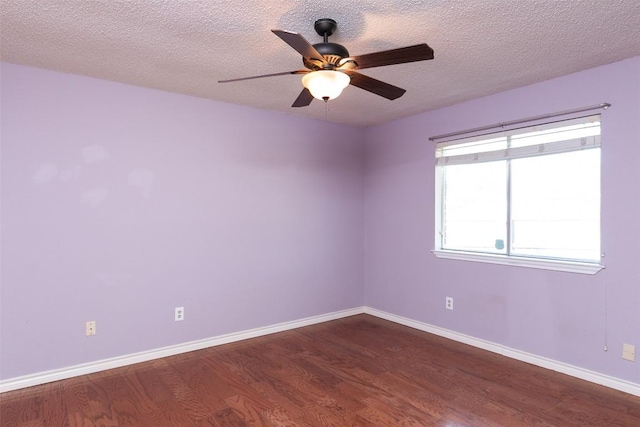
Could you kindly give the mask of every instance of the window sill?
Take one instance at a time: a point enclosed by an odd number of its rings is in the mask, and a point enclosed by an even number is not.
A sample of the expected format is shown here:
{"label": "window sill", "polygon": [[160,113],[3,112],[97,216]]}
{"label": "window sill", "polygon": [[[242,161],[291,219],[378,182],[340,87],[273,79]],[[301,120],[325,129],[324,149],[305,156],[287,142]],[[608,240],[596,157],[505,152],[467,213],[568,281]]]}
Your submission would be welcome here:
{"label": "window sill", "polygon": [[581,262],[552,260],[536,258],[528,258],[500,255],[482,254],[465,252],[442,250],[433,250],[434,255],[439,258],[476,262],[506,265],[529,268],[559,271],[593,275],[606,267],[600,264]]}

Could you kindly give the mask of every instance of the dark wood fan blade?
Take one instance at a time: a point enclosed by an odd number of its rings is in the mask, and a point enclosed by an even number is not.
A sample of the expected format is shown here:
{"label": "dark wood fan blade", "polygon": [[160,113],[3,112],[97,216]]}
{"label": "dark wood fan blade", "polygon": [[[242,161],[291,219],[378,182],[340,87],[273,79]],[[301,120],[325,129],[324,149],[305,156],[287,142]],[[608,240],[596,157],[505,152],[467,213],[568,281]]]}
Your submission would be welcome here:
{"label": "dark wood fan blade", "polygon": [[281,30],[270,30],[303,56],[308,59],[312,59],[320,61],[324,64],[326,62],[323,56],[301,35],[297,33]]}
{"label": "dark wood fan blade", "polygon": [[351,57],[357,64],[357,69],[361,69],[420,61],[434,59],[434,50],[424,43],[422,44],[384,51],[377,52],[353,57]]}
{"label": "dark wood fan blade", "polygon": [[354,71],[345,71],[351,78],[350,84],[390,100],[396,99],[402,96],[406,91],[406,90],[367,76]]}
{"label": "dark wood fan blade", "polygon": [[314,98],[313,96],[307,88],[304,88],[292,105],[292,107],[304,107],[310,105],[310,104]]}
{"label": "dark wood fan blade", "polygon": [[269,77],[275,76],[295,74],[305,74],[309,72],[310,71],[306,69],[292,71],[276,73],[262,75],[247,77],[233,79],[223,80],[219,80],[218,83],[224,83],[240,81],[254,79]]}

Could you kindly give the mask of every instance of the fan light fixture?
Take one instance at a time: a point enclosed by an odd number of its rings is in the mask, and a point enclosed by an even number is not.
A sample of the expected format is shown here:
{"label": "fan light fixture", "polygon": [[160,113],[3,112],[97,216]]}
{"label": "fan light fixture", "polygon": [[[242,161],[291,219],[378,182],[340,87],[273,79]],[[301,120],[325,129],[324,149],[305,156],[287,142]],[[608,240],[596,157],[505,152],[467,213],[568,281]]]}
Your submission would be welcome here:
{"label": "fan light fixture", "polygon": [[327,101],[338,97],[346,86],[351,85],[390,100],[394,100],[402,96],[406,90],[360,73],[358,70],[434,59],[434,50],[425,43],[361,55],[352,56],[344,46],[328,41],[329,37],[337,30],[337,22],[329,18],[322,18],[315,21],[314,28],[323,39],[321,43],[311,44],[299,33],[275,29],[271,31],[302,56],[303,69],[224,80],[220,80],[219,83],[227,83],[269,77],[289,75],[303,75],[302,80],[303,88],[291,106],[295,108],[309,106],[314,98]]}
{"label": "fan light fixture", "polygon": [[304,75],[302,78],[302,83],[304,87],[310,91],[314,98],[326,101],[337,98],[350,83],[350,77],[342,72],[330,70],[317,70]]}

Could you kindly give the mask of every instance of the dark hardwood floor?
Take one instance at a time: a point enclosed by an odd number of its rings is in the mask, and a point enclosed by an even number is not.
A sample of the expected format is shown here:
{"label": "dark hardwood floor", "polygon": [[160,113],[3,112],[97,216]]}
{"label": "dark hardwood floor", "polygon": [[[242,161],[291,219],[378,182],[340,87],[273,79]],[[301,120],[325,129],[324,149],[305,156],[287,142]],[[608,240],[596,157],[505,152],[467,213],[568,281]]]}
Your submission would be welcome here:
{"label": "dark hardwood floor", "polygon": [[514,360],[366,315],[353,317],[140,364],[7,393],[0,395],[0,423],[1,427],[70,426],[441,426],[640,426],[640,398]]}

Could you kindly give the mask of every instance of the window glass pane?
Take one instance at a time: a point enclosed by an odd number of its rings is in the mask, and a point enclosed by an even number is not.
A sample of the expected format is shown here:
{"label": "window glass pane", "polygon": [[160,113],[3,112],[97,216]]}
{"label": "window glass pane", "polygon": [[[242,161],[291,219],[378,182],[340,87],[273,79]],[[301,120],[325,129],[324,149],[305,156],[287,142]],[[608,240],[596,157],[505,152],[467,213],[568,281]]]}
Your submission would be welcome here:
{"label": "window glass pane", "polygon": [[518,255],[546,257],[596,261],[600,259],[600,148],[560,154],[511,160],[511,200],[512,206],[511,217],[512,255]]}
{"label": "window glass pane", "polygon": [[442,215],[442,249],[448,249],[506,254],[507,170],[506,161],[484,163],[448,166],[444,168]]}

